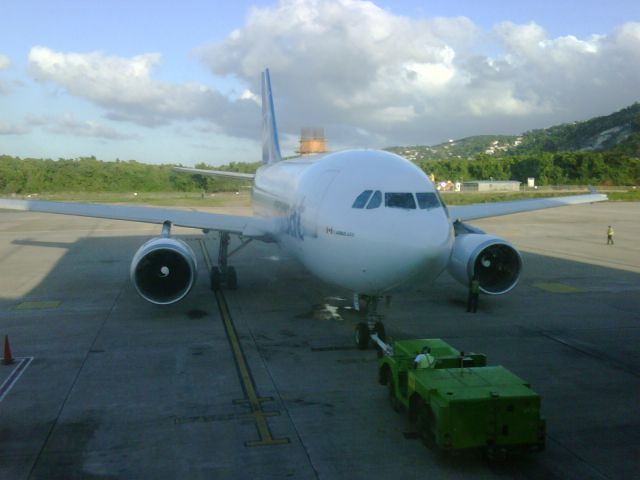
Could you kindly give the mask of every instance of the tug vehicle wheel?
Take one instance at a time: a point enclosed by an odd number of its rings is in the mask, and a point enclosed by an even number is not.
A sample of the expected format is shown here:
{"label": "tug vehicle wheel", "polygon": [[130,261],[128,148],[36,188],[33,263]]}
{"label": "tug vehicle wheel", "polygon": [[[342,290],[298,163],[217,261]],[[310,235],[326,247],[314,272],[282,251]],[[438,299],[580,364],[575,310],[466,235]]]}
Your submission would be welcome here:
{"label": "tug vehicle wheel", "polygon": [[389,398],[391,406],[395,412],[399,412],[401,408],[400,409],[400,404],[396,396],[395,389],[395,383],[393,380],[393,378],[389,378],[388,383]]}
{"label": "tug vehicle wheel", "polygon": [[430,406],[424,402],[420,406],[417,413],[417,426],[418,432],[423,442],[429,446],[435,446],[435,437],[433,432],[434,416],[433,412]]}

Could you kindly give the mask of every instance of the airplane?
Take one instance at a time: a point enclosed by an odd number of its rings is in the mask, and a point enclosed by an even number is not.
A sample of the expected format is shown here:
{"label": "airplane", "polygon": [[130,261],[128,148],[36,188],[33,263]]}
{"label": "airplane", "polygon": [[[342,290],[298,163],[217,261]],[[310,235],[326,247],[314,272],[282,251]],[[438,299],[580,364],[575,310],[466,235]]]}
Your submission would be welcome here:
{"label": "airplane", "polygon": [[151,303],[165,305],[180,301],[189,293],[196,280],[196,256],[187,243],[170,235],[172,225],[220,232],[218,263],[209,272],[211,289],[238,288],[236,269],[228,264],[230,234],[239,236],[243,245],[253,240],[274,242],[304,265],[312,274],[326,282],[354,292],[354,303],[359,306],[358,298],[365,299],[367,322],[360,322],[355,329],[355,340],[359,348],[366,349],[377,338],[384,339],[384,325],[377,314],[378,299],[409,286],[434,280],[445,270],[465,286],[475,276],[479,278],[481,292],[488,295],[504,295],[517,285],[522,269],[522,259],[517,249],[506,240],[486,233],[464,221],[560,206],[606,201],[608,196],[593,191],[582,195],[456,206],[446,206],[429,177],[413,163],[393,153],[370,149],[350,150],[286,159],[281,156],[269,69],[261,75],[263,140],[262,165],[254,174],[176,167],[181,172],[252,180],[252,217],[136,206],[123,206],[25,200],[0,199],[0,208],[143,222],[162,225],[161,234],[143,244],[134,255],[130,267],[130,278],[140,296]]}

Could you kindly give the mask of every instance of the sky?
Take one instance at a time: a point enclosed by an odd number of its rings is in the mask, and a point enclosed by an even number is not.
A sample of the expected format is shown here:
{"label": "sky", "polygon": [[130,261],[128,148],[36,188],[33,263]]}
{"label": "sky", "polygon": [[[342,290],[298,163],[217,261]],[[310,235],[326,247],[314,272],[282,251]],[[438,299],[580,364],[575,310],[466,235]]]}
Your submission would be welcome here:
{"label": "sky", "polygon": [[512,134],[611,113],[640,100],[640,3],[636,0],[476,1],[345,0],[215,1],[209,0],[84,2],[67,0],[0,0],[0,155],[56,159],[94,156],[103,160],[135,160],[147,163],[211,164],[258,161],[261,155],[260,72],[269,67],[283,154],[294,154],[302,127],[323,127],[330,150],[428,144],[480,134]]}

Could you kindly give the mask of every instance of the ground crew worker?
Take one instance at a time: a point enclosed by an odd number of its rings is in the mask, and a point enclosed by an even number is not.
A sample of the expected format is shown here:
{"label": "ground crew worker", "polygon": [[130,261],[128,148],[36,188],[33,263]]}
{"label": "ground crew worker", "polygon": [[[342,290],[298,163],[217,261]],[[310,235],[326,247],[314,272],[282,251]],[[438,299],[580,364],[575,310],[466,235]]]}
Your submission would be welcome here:
{"label": "ground crew worker", "polygon": [[609,225],[607,231],[607,245],[613,245],[614,243],[613,237],[614,235],[614,231],[612,227],[612,226]]}
{"label": "ground crew worker", "polygon": [[433,367],[435,363],[435,359],[430,353],[430,347],[426,346],[421,350],[421,353],[416,356],[414,360],[414,367],[424,369]]}
{"label": "ground crew worker", "polygon": [[477,311],[479,294],[480,294],[480,284],[479,279],[477,274],[474,275],[470,282],[469,287],[469,291],[467,307],[467,312],[471,312],[475,313]]}

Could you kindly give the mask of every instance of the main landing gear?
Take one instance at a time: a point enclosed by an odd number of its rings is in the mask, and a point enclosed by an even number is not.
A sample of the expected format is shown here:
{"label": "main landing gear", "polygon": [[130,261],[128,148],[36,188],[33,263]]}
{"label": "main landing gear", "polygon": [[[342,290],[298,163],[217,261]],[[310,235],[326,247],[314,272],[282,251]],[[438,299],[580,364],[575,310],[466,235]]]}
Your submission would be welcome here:
{"label": "main landing gear", "polygon": [[386,334],[384,325],[382,322],[382,315],[377,314],[378,302],[381,297],[373,296],[364,296],[363,299],[366,303],[366,310],[367,322],[359,322],[356,327],[355,332],[355,341],[358,349],[363,350],[368,349],[372,341],[371,336],[375,334],[384,342],[386,341]]}
{"label": "main landing gear", "polygon": [[236,249],[229,253],[228,250],[230,239],[229,233],[224,232],[220,232],[220,237],[218,257],[218,266],[211,266],[210,277],[210,282],[211,290],[215,291],[219,290],[224,286],[230,290],[234,290],[238,288],[238,283],[236,269],[232,266],[228,266],[228,257],[245,247],[252,239],[244,240]]}

